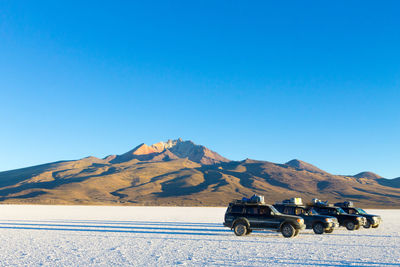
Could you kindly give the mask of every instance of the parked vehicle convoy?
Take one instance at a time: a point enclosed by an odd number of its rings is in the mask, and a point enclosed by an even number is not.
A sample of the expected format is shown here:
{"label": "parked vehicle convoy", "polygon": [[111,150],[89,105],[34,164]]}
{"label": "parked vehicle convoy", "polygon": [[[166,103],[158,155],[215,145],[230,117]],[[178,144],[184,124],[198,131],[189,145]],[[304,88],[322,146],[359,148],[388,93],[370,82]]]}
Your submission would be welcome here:
{"label": "parked vehicle convoy", "polygon": [[305,229],[304,219],[298,216],[282,214],[271,205],[265,204],[262,197],[255,201],[254,202],[254,196],[249,199],[237,200],[229,204],[225,214],[224,226],[231,228],[237,236],[242,236],[250,234],[254,230],[272,230],[281,232],[284,237],[289,238],[297,236],[301,230]]}
{"label": "parked vehicle convoy", "polygon": [[358,230],[360,227],[365,225],[367,221],[366,218],[360,215],[346,213],[342,208],[334,206],[331,204],[314,199],[312,203],[306,205],[308,211],[312,213],[314,209],[318,214],[331,216],[336,217],[338,221],[340,226],[343,226],[347,228],[347,230]]}
{"label": "parked vehicle convoy", "polygon": [[349,214],[353,214],[362,216],[366,219],[366,223],[364,224],[364,228],[371,228],[369,227],[375,228],[379,227],[379,226],[382,221],[381,217],[378,215],[369,214],[362,209],[360,208],[354,207],[353,203],[350,201],[344,201],[346,202],[336,203],[335,202],[335,206],[339,207]]}
{"label": "parked vehicle convoy", "polygon": [[301,198],[294,198],[286,200],[277,203],[273,205],[278,211],[284,214],[293,215],[299,216],[304,219],[306,225],[306,229],[313,229],[315,234],[332,233],[334,229],[339,227],[339,223],[337,218],[332,216],[318,214],[316,211],[310,212],[302,203]]}

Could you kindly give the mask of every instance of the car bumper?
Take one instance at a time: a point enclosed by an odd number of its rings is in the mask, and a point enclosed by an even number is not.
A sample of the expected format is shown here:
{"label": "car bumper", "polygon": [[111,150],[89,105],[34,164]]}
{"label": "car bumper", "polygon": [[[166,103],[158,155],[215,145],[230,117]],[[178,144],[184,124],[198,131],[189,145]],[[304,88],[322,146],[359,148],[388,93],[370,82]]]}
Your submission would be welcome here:
{"label": "car bumper", "polygon": [[372,227],[376,227],[379,226],[382,221],[383,220],[379,219],[374,221],[373,222],[371,225]]}
{"label": "car bumper", "polygon": [[367,220],[364,216],[362,219],[362,220],[359,221],[359,226],[363,226],[367,224]]}
{"label": "car bumper", "polygon": [[298,229],[301,230],[307,229],[306,228],[306,224],[302,224],[304,225],[299,225]]}
{"label": "car bumper", "polygon": [[338,228],[339,227],[339,223],[331,223],[331,227],[329,228]]}
{"label": "car bumper", "polygon": [[324,228],[325,226],[325,229],[337,228],[339,227],[339,223],[333,222],[329,222],[331,223],[325,223]]}

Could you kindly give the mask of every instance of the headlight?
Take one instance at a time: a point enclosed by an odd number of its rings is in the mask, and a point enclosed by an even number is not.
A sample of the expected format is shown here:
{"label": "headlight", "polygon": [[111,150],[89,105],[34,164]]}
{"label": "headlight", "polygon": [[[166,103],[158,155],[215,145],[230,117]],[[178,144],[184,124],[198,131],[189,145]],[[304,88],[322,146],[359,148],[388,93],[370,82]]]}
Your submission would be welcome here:
{"label": "headlight", "polygon": [[334,221],[330,218],[325,218],[325,221],[329,223],[333,222]]}
{"label": "headlight", "polygon": [[297,222],[300,224],[303,224],[304,222],[304,220],[300,218],[298,220],[297,218]]}
{"label": "headlight", "polygon": [[360,217],[355,218],[360,221],[363,219]]}

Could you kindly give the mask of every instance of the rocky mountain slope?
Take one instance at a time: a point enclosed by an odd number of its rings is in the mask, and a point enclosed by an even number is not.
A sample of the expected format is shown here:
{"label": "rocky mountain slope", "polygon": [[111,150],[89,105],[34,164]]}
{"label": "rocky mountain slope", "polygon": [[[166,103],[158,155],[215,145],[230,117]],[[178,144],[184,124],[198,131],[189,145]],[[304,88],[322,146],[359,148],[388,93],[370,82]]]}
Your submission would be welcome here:
{"label": "rocky mountain slope", "polygon": [[248,160],[240,161],[230,161],[206,147],[179,139],[150,145],[142,144],[121,155],[112,155],[103,159],[89,157],[78,160],[57,162],[4,172],[0,172],[0,201],[7,203],[75,204],[120,205],[207,205],[214,206],[225,205],[233,199],[254,194],[262,194],[269,203],[289,197],[301,197],[308,201],[315,197],[333,202],[345,199],[353,201],[364,207],[393,207],[400,208],[400,178],[389,180],[372,173],[365,172],[352,176],[332,175],[308,163],[298,160],[292,160],[283,165],[264,161]]}

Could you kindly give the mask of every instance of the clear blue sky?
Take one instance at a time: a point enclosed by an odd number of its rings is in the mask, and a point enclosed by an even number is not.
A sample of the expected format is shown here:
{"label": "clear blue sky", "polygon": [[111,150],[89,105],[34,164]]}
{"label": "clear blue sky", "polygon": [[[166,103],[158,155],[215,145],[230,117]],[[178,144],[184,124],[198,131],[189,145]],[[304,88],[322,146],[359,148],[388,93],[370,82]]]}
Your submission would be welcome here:
{"label": "clear blue sky", "polygon": [[150,144],[158,141],[181,137],[206,146],[233,160],[250,158],[282,163],[297,157],[334,174],[355,174],[367,169],[388,178],[400,177],[400,1],[241,1],[110,1],[106,4],[101,1],[0,1],[0,171],[66,159],[76,159],[91,155],[99,157],[123,153],[142,142]]}

